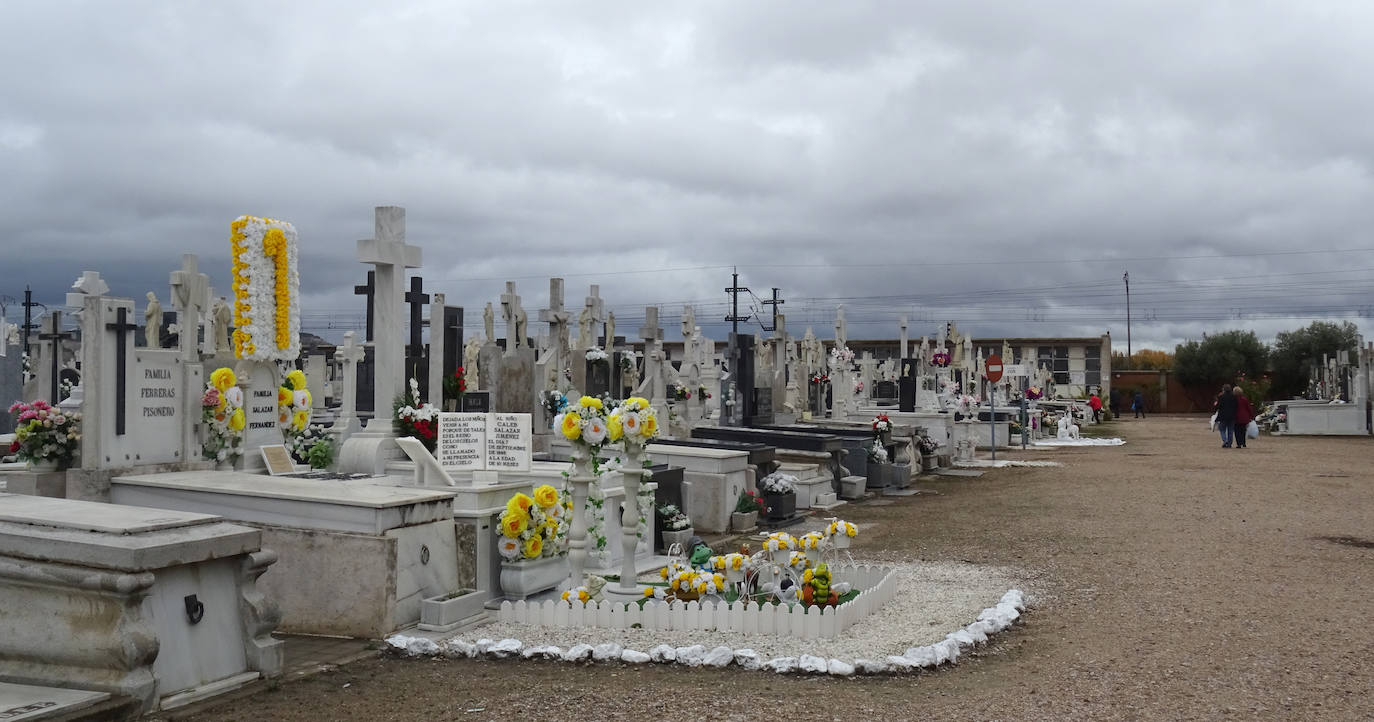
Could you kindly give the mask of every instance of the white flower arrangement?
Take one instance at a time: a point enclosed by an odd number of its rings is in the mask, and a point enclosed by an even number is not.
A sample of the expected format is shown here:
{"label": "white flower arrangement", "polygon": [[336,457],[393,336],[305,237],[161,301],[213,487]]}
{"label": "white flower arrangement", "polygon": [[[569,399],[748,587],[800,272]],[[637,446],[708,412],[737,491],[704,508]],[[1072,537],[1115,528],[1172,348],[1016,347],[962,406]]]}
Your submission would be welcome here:
{"label": "white flower arrangement", "polygon": [[738,553],[729,553],[729,554],[713,556],[708,559],[708,565],[711,569],[722,572],[731,571],[739,572],[746,571],[752,566],[752,559],[744,554]]}
{"label": "white flower arrangement", "polygon": [[827,536],[843,536],[851,538],[857,536],[858,530],[855,525],[846,521],[837,519],[828,525],[826,532]]}
{"label": "white flower arrangement", "polygon": [[766,551],[773,552],[784,551],[795,549],[798,545],[797,540],[791,535],[785,532],[773,532],[768,535],[763,543],[763,547]]}
{"label": "white flower arrangement", "polygon": [[820,550],[826,535],[819,531],[814,531],[803,535],[797,540],[799,548],[805,550]]}
{"label": "white flower arrangement", "polygon": [[681,531],[692,528],[692,523],[689,517],[684,513],[675,505],[669,504],[658,509],[659,516],[663,519],[663,529],[666,531]]}
{"label": "white flower arrangement", "polygon": [[840,346],[842,347],[832,348],[830,354],[832,361],[840,363],[851,363],[855,358],[855,353],[846,346]]}
{"label": "white flower arrangement", "polygon": [[607,353],[602,349],[598,347],[592,347],[586,351],[585,357],[587,361],[594,362],[607,361],[609,357]]}
{"label": "white flower arrangement", "polygon": [[763,494],[772,495],[783,495],[796,492],[797,477],[779,472],[775,472],[766,476],[758,482],[759,489]]}
{"label": "white flower arrangement", "polygon": [[285,221],[242,215],[231,224],[232,283],[235,296],[233,344],[237,358],[265,361],[294,361],[300,354],[299,284],[297,234],[293,226]]}

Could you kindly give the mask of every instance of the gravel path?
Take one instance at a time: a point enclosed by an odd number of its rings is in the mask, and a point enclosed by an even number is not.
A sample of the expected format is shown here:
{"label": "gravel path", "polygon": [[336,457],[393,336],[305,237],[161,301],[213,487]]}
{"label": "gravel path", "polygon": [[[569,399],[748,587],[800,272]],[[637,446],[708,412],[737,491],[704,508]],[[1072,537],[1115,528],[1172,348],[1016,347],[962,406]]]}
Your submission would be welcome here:
{"label": "gravel path", "polygon": [[1153,418],[1115,421],[1105,432],[1128,440],[1124,447],[1038,449],[1016,457],[1064,462],[1064,468],[995,468],[979,478],[923,478],[920,489],[939,492],[845,507],[845,519],[878,525],[863,530],[855,550],[867,557],[971,563],[1012,569],[1029,578],[1033,605],[1021,623],[952,668],[909,676],[841,679],[763,675],[736,670],[688,670],[673,666],[570,665],[550,662],[367,660],[203,712],[195,720],[633,720],[886,719],[1374,719],[1374,504],[1374,440],[1262,436],[1243,450],[1223,449],[1202,418]]}

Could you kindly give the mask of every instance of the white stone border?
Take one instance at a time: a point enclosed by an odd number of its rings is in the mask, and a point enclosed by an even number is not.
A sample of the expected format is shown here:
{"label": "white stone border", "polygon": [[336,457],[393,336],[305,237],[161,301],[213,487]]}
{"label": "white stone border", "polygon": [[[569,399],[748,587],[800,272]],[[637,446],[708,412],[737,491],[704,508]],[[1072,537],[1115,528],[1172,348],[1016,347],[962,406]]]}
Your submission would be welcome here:
{"label": "white stone border", "polygon": [[694,667],[727,667],[733,664],[747,670],[763,670],[778,673],[826,674],[845,677],[857,674],[892,674],[956,663],[963,650],[987,642],[990,635],[1003,630],[1015,623],[1025,606],[1023,593],[1014,589],[1005,593],[996,606],[983,609],[976,621],[947,635],[944,640],[935,644],[909,648],[903,655],[892,655],[883,660],[856,659],[849,661],[805,655],[764,660],[752,649],[721,646],[708,650],[702,644],[675,648],[663,643],[646,652],[624,648],[616,643],[578,644],[566,650],[555,645],[526,647],[516,639],[465,641],[453,638],[440,644],[430,639],[397,634],[386,640],[391,649],[406,656],[493,659],[522,658],[573,662],[674,663]]}
{"label": "white stone border", "polygon": [[870,615],[893,598],[897,591],[896,570],[889,567],[866,565],[834,567],[834,582],[846,581],[861,591],[853,600],[835,607],[809,608],[802,605],[779,606],[765,604],[700,601],[679,602],[649,601],[642,606],[611,601],[581,603],[550,600],[541,603],[503,602],[497,614],[497,621],[504,623],[528,624],[559,629],[583,627],[618,629],[640,628],[661,631],[714,631],[789,636],[802,639],[833,638]]}

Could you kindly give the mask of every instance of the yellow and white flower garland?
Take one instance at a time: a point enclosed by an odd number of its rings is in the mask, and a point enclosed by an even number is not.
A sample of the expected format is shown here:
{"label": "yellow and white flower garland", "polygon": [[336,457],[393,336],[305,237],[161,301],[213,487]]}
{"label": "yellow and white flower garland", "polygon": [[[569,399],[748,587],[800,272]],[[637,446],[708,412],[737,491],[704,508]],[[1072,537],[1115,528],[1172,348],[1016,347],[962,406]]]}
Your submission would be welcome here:
{"label": "yellow and white flower garland", "polygon": [[235,299],[233,344],[237,358],[265,361],[294,360],[300,353],[299,334],[300,327],[298,298],[299,290],[297,233],[289,222],[242,215],[231,224],[232,270]]}

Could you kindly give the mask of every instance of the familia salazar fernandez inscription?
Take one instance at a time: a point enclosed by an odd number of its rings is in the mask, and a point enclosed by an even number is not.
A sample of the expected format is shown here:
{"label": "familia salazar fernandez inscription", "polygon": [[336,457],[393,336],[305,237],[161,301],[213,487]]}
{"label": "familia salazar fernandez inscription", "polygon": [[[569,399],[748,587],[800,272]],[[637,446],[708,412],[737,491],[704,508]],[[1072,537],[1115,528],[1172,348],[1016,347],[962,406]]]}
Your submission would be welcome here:
{"label": "familia salazar fernandez inscription", "polygon": [[257,430],[275,428],[277,424],[277,395],[273,390],[256,389],[251,392],[249,401],[248,428],[252,430]]}

